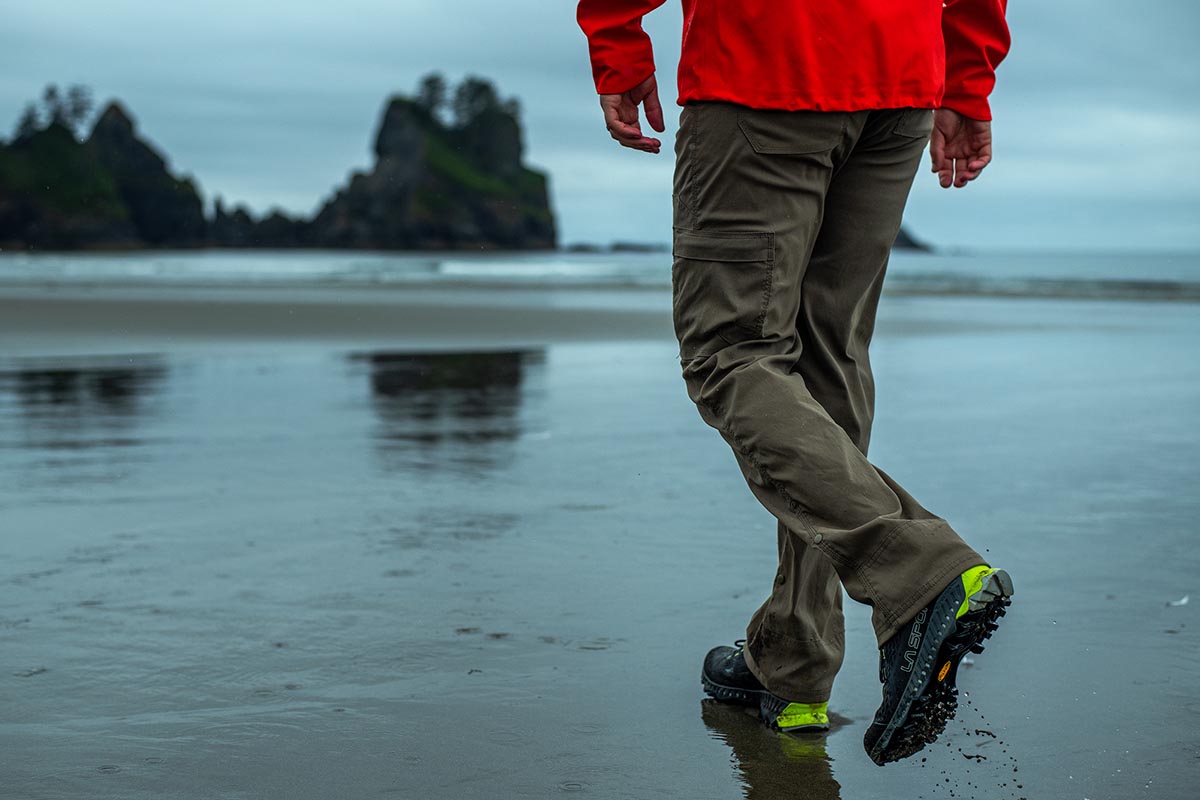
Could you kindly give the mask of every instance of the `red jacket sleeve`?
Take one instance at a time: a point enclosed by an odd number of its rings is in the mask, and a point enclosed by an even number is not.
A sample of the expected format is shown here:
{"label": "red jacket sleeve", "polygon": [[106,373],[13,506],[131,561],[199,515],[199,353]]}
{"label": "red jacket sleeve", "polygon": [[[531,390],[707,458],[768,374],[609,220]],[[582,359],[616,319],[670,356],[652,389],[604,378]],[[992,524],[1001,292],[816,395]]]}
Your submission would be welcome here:
{"label": "red jacket sleeve", "polygon": [[1005,17],[1007,0],[945,0],[942,22],[946,53],[946,86],[942,105],[973,119],[990,120],[991,115],[988,97],[995,84],[995,69],[1009,51],[1010,37]]}
{"label": "red jacket sleeve", "polygon": [[642,16],[662,5],[666,0],[580,0],[577,11],[577,21],[587,37],[595,84],[599,94],[613,94],[622,93],[638,85],[655,72],[651,40],[641,27]]}

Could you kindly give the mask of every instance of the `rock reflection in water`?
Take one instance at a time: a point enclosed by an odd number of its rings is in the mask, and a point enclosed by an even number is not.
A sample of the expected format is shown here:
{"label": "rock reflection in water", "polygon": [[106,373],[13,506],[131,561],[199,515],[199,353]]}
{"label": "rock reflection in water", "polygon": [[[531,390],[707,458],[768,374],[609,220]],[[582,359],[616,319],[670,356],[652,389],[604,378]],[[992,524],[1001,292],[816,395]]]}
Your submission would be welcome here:
{"label": "rock reflection in water", "polygon": [[490,471],[511,460],[511,444],[522,434],[521,408],[532,382],[540,379],[544,364],[544,351],[538,350],[462,353],[397,353],[381,352],[351,355],[351,359],[368,365],[371,388],[371,402],[377,416],[378,429],[374,437],[385,470],[456,469],[469,472]]}
{"label": "rock reflection in water", "polygon": [[782,800],[786,798],[809,800],[840,800],[840,785],[833,776],[831,760],[826,751],[826,734],[785,734],[772,731],[765,726],[747,709],[706,699],[701,702],[702,720],[712,736],[728,745],[732,749],[733,762],[741,772],[745,800]]}
{"label": "rock reflection in water", "polygon": [[0,445],[29,452],[33,457],[21,471],[20,480],[61,484],[116,480],[125,474],[124,467],[138,459],[129,451],[144,442],[144,422],[158,413],[158,400],[163,391],[169,370],[158,356],[133,356],[120,358],[54,359],[18,362],[0,366]]}

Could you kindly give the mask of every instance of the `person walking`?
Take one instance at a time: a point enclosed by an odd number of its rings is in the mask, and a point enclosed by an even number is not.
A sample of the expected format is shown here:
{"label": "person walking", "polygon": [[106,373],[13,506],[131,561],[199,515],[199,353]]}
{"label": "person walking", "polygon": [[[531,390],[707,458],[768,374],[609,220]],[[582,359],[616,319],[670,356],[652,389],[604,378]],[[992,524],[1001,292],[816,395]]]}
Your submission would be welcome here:
{"label": "person walking", "polygon": [[[1010,43],[1005,0],[857,0],[833,4],[807,0],[682,0],[684,19],[678,82],[679,121],[673,191],[673,320],[684,383],[701,416],[730,446],[752,493],[777,520],[779,567],[771,594],[749,621],[745,640],[710,650],[702,665],[702,686],[714,699],[756,707],[763,721],[780,731],[827,730],[830,692],[845,652],[842,592],[869,606],[880,653],[882,702],[863,739],[866,752],[879,765],[910,756],[937,738],[956,710],[956,672],[964,654],[980,651],[1009,604],[1014,587],[1007,572],[991,567],[946,521],[931,512],[867,458],[875,402],[869,351],[883,279],[910,188],[927,143],[941,187],[963,188],[978,177],[993,158],[988,96]],[[580,0],[576,17],[587,38],[593,74],[607,130],[624,147],[659,154],[662,142],[642,130],[639,108],[654,132],[665,131],[651,43],[640,21],[666,0]]]}

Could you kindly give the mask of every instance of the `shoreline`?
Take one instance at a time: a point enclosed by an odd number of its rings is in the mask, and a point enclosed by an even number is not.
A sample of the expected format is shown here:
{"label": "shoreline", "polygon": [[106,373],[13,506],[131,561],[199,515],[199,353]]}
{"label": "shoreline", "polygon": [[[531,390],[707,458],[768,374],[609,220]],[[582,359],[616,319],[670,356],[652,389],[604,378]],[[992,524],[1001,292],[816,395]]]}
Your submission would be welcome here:
{"label": "shoreline", "polygon": [[[207,286],[79,284],[17,288],[0,284],[0,334],[6,357],[73,356],[189,350],[235,351],[320,346],[340,348],[466,351],[587,342],[674,342],[670,292],[659,287],[624,288],[431,286]],[[1162,309],[1185,309],[1184,304],[1147,298],[1057,297],[981,294],[884,292],[892,299],[881,304],[878,326],[880,335],[970,334],[1002,329],[1073,328],[1090,324],[1081,300],[1111,308],[1104,319],[1149,305]],[[1061,303],[1062,313],[1047,315],[1047,303]]]}

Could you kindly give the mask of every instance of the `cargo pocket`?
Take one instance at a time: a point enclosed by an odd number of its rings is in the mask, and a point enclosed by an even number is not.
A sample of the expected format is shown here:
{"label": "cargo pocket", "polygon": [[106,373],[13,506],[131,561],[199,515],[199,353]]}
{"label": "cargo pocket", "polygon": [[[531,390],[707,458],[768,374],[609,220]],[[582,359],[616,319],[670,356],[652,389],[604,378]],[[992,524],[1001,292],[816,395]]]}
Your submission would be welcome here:
{"label": "cargo pocket", "polygon": [[897,120],[892,130],[892,134],[909,138],[928,138],[933,131],[933,109],[904,108],[900,110],[897,116]]}
{"label": "cargo pocket", "polygon": [[710,355],[729,345],[763,336],[766,313],[771,297],[774,263],[774,234],[770,232],[738,232],[698,231],[675,228],[674,233],[672,277],[674,327],[680,346],[680,356],[685,360]]}

